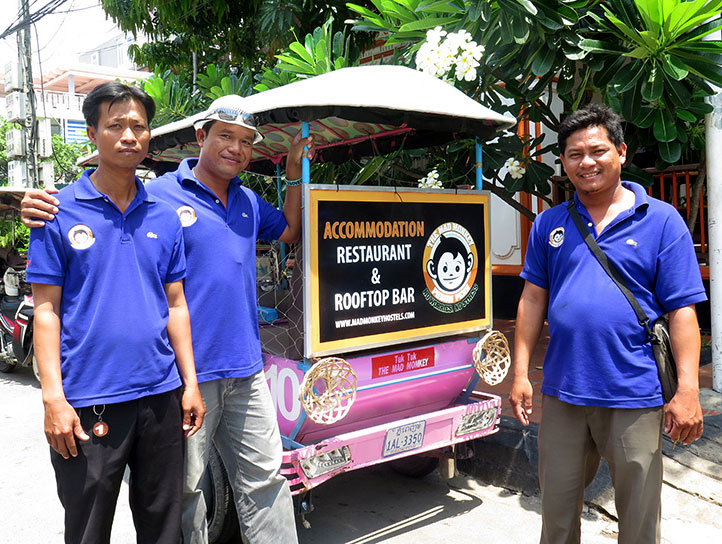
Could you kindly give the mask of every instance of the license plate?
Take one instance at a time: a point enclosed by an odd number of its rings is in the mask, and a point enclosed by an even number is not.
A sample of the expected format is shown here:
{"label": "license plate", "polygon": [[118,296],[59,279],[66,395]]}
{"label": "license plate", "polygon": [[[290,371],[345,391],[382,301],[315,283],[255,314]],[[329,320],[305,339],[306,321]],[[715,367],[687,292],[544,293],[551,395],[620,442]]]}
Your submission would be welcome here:
{"label": "license plate", "polygon": [[383,452],[383,457],[385,457],[418,448],[422,445],[425,431],[425,421],[419,421],[388,430],[386,434]]}

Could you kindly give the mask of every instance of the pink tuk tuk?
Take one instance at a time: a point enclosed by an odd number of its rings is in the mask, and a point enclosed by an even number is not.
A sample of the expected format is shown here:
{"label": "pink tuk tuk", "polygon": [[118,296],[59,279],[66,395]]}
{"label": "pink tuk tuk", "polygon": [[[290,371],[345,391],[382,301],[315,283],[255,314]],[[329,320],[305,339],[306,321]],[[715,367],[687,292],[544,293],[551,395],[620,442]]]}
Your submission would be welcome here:
{"label": "pink tuk tuk", "polygon": [[[468,442],[498,431],[500,397],[473,392],[480,376],[493,384],[503,379],[509,364],[508,346],[502,334],[492,331],[489,193],[481,190],[481,142],[514,125],[515,119],[493,112],[446,83],[420,72],[397,66],[364,66],[342,69],[247,97],[248,109],[262,120],[264,140],[255,146],[249,170],[268,176],[260,191],[267,200],[281,199],[280,164],[296,131],[314,134],[317,152],[314,164],[354,162],[367,166],[378,156],[473,138],[477,140],[470,167],[476,166],[475,180],[462,182],[467,188],[425,188],[405,186],[389,178],[374,186],[360,178],[319,180],[304,163],[303,242],[295,247],[259,243],[257,268],[260,331],[267,378],[276,408],[285,451],[283,468],[301,516],[312,510],[311,491],[339,473],[388,462],[401,472],[423,476],[439,465],[453,474],[455,457],[470,455]],[[208,466],[207,491],[211,541],[222,542],[238,532],[232,497],[219,456]],[[166,170],[186,156],[197,156],[192,117],[153,130],[148,168]]]}

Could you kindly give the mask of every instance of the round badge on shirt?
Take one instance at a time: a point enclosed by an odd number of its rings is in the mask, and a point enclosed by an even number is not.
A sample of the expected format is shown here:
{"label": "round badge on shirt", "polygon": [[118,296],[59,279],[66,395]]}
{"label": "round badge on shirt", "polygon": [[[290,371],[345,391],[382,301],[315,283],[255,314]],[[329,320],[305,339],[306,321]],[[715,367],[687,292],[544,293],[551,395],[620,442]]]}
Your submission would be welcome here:
{"label": "round badge on shirt", "polygon": [[88,226],[80,224],[72,227],[68,232],[68,236],[71,246],[75,249],[83,250],[88,248],[94,244],[95,240],[92,230]]}
{"label": "round badge on shirt", "polygon": [[551,246],[556,248],[561,246],[564,241],[565,231],[564,227],[559,227],[556,228],[550,233],[549,238],[549,243]]}
{"label": "round badge on shirt", "polygon": [[193,225],[197,221],[197,217],[194,209],[190,206],[186,205],[179,207],[176,211],[180,219],[181,223],[183,227],[187,227]]}

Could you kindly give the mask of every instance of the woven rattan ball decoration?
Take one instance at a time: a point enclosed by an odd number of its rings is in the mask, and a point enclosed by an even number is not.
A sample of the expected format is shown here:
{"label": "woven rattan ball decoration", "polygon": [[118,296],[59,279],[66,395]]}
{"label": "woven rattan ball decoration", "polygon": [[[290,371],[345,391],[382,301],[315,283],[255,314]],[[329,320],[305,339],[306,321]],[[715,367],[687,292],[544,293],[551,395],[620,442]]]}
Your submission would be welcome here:
{"label": "woven rattan ball decoration", "polygon": [[320,424],[331,424],[344,418],[348,413],[355,400],[357,385],[357,378],[350,364],[343,359],[335,357],[327,357],[315,363],[305,375],[299,389],[299,397],[306,413],[311,420]]}
{"label": "woven rattan ball decoration", "polygon": [[486,333],[477,344],[473,351],[473,360],[475,368],[480,377],[490,386],[498,385],[506,376],[509,370],[511,363],[511,359],[508,341],[502,332],[492,330]]}

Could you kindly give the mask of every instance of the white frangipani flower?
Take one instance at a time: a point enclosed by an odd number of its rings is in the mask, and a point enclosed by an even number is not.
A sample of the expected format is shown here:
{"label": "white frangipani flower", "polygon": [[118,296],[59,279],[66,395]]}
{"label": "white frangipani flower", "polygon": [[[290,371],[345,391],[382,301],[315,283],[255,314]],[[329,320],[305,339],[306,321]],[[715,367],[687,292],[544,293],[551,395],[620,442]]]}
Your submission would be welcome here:
{"label": "white frangipani flower", "polygon": [[513,179],[519,179],[525,175],[526,171],[526,167],[522,166],[521,162],[513,158],[508,158],[504,165]]}
{"label": "white frangipani flower", "polygon": [[442,183],[439,177],[438,171],[435,169],[433,169],[424,177],[418,180],[418,188],[428,188],[437,189],[442,188]]}
{"label": "white frangipani flower", "polygon": [[439,26],[427,32],[427,39],[420,47],[416,55],[416,65],[418,70],[446,80],[452,68],[455,68],[456,80],[474,81],[477,76],[477,70],[484,48],[472,40],[471,34],[463,29],[455,33],[447,33]]}

